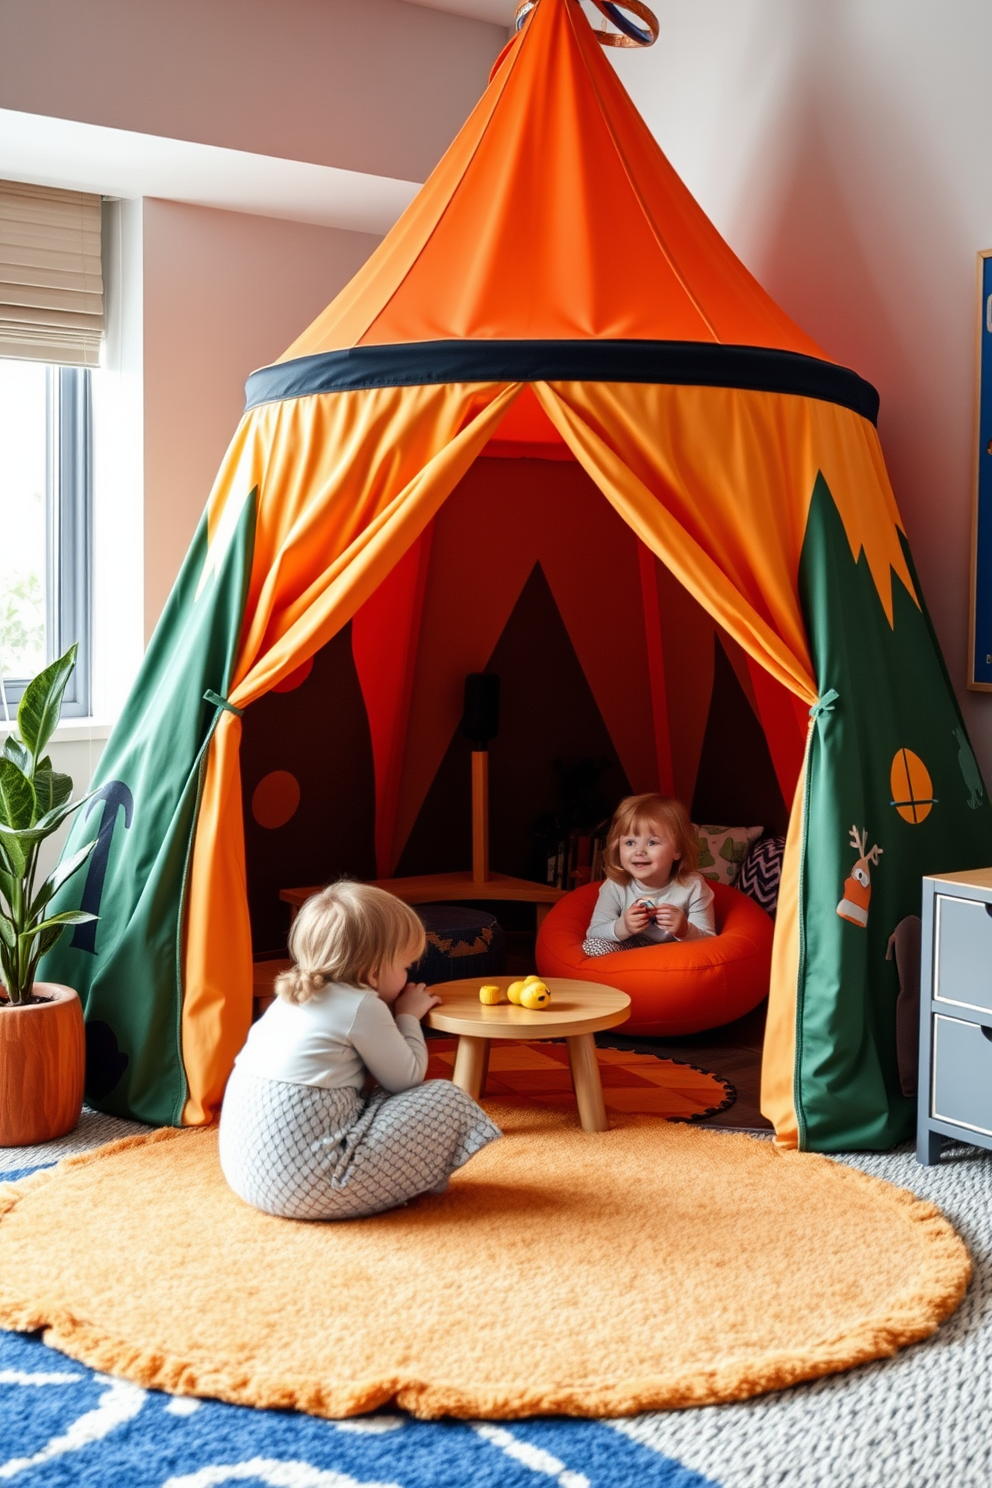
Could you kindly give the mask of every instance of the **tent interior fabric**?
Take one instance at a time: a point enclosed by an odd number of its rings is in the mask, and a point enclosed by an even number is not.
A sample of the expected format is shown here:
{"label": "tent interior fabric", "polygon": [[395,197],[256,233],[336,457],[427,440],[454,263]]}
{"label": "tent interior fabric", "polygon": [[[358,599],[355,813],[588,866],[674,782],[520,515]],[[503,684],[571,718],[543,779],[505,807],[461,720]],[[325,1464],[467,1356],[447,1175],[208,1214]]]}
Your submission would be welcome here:
{"label": "tent interior fabric", "polygon": [[[64,903],[100,904],[93,944],[66,940],[49,956],[45,974],[80,988],[88,1022],[90,1099],[150,1121],[210,1121],[250,1019],[252,934],[246,849],[246,773],[265,754],[264,724],[327,741],[323,819],[329,842],[347,814],[352,847],[325,871],[413,868],[417,853],[459,851],[455,811],[442,787],[465,675],[511,655],[571,673],[586,753],[602,728],[613,760],[612,790],[696,787],[712,696],[705,680],[729,667],[767,741],[762,767],[791,809],[776,931],[762,1100],[784,1146],[885,1148],[910,1132],[914,1107],[900,1093],[895,1048],[895,970],[884,950],[896,923],[919,908],[920,874],[989,861],[992,814],[922,600],[876,434],[877,394],[854,373],[832,362],[771,300],[725,244],[668,164],[601,51],[577,0],[539,0],[472,115],[412,205],[353,280],[276,364],[251,376],[246,409],[124,715],[107,746],[97,780],[102,807],[78,821],[69,850],[100,830],[99,877],[65,890]],[[263,848],[286,884],[307,880],[271,833]],[[504,745],[526,769],[520,727],[506,719]],[[550,758],[532,745],[537,778]]]}
{"label": "tent interior fabric", "polygon": [[485,456],[476,461],[429,526],[342,632],[244,716],[241,757],[249,907],[256,955],[284,948],[288,908],[277,899],[290,864],[300,883],[319,883],[344,871],[371,879],[465,868],[471,861],[469,743],[459,734],[464,676],[492,670],[502,683],[501,727],[490,746],[491,856],[500,872],[543,879],[547,859],[535,830],[542,818],[567,810],[567,784],[556,769],[579,771],[585,761],[600,768],[589,825],[609,815],[617,799],[635,789],[675,794],[691,805],[697,821],[756,823],[783,835],[803,756],[807,718],[798,719],[787,692],[767,677],[635,537],[576,461]]}

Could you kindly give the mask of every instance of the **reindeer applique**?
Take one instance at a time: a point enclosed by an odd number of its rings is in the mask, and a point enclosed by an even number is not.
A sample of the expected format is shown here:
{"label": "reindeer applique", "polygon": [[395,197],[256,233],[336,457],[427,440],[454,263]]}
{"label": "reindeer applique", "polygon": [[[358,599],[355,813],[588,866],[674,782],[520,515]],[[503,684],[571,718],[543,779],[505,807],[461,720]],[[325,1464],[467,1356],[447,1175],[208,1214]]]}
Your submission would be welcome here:
{"label": "reindeer applique", "polygon": [[871,894],[870,865],[877,865],[883,849],[877,844],[867,851],[867,828],[861,833],[855,824],[850,830],[850,842],[859,855],[850,875],[845,881],[843,895],[835,910],[840,917],[863,928],[867,925]]}

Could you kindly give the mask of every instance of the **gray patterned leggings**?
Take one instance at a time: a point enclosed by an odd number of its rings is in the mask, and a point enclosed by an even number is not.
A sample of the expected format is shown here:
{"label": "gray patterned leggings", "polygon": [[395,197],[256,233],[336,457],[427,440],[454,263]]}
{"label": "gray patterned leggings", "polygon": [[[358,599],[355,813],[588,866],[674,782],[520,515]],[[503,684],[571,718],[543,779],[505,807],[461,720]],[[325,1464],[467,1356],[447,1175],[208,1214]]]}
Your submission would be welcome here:
{"label": "gray patterned leggings", "polygon": [[611,938],[587,937],[583,943],[583,953],[588,957],[595,957],[622,951],[644,948],[655,945],[659,943],[646,936],[632,936],[622,942]]}
{"label": "gray patterned leggings", "polygon": [[266,1213],[289,1218],[316,1220],[355,1218],[391,1209],[422,1193],[443,1190],[451,1173],[478,1151],[502,1133],[471,1098],[448,1080],[433,1080],[392,1096],[378,1089],[366,1100],[356,1089],[328,1089],[265,1079],[234,1069],[223,1102],[219,1136],[220,1163],[226,1180],[239,1197]]}

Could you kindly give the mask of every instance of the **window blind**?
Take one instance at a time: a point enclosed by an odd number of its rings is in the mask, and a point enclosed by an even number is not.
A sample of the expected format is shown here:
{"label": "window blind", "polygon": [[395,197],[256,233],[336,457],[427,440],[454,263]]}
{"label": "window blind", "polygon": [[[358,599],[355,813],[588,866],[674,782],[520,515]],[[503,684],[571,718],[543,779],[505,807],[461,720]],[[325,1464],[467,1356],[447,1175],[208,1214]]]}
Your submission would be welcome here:
{"label": "window blind", "polygon": [[101,253],[101,197],[94,195],[0,180],[0,356],[79,366],[97,366],[104,323]]}

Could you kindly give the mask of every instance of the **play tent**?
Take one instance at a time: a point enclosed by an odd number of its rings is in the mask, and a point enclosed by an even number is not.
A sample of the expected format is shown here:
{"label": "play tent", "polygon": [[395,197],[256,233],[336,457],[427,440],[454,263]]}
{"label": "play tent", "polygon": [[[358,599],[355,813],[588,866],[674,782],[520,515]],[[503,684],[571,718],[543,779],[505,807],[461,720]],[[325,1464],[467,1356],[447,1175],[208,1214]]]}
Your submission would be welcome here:
{"label": "play tent", "polygon": [[[532,497],[517,506],[526,568],[540,549],[545,573],[587,533],[586,605],[574,604],[570,632],[604,716],[636,711],[634,788],[670,787],[672,699],[659,632],[659,563],[745,655],[771,759],[793,803],[777,918],[762,1103],[784,1145],[883,1148],[910,1133],[913,1104],[900,1094],[895,1051],[896,974],[885,947],[897,923],[919,909],[921,873],[985,864],[992,856],[992,815],[923,603],[877,439],[875,390],[832,360],[775,305],[730,251],[673,171],[617,79],[576,0],[541,0],[498,64],[487,92],[414,202],[359,273],[278,362],[248,380],[247,406],[129,702],[100,762],[96,800],[80,815],[68,848],[99,835],[86,878],[62,897],[100,912],[49,955],[44,974],[80,988],[88,1023],[90,1098],[105,1109],[157,1122],[210,1121],[250,1021],[252,976],[239,747],[255,706],[293,684],[347,627],[365,707],[375,799],[374,856],[380,873],[395,866],[422,780],[410,779],[425,627],[455,651],[468,671],[500,632],[486,612],[496,600],[476,570],[499,507],[527,476]],[[525,535],[541,471],[559,483],[555,521]],[[472,498],[475,524],[445,569],[446,511]],[[625,557],[591,528],[593,507],[629,541]],[[448,618],[427,615],[447,570]],[[449,702],[439,745],[457,724]],[[320,727],[335,733],[333,698]],[[567,572],[556,597],[567,610]]]}

